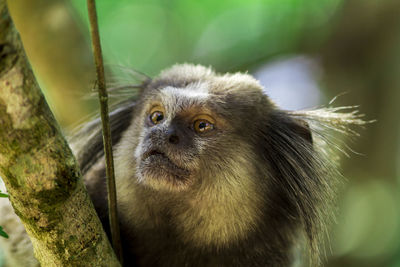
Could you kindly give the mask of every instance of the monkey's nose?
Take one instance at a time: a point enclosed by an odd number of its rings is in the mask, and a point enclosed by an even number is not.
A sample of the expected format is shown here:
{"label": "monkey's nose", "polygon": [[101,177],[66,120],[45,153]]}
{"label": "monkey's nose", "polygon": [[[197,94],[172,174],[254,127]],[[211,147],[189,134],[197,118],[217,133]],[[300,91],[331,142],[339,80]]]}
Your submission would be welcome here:
{"label": "monkey's nose", "polygon": [[179,137],[175,134],[170,134],[168,137],[168,141],[172,144],[178,144],[179,142]]}
{"label": "monkey's nose", "polygon": [[179,143],[179,141],[180,141],[175,128],[176,127],[170,126],[167,131],[167,136],[168,142],[175,145]]}

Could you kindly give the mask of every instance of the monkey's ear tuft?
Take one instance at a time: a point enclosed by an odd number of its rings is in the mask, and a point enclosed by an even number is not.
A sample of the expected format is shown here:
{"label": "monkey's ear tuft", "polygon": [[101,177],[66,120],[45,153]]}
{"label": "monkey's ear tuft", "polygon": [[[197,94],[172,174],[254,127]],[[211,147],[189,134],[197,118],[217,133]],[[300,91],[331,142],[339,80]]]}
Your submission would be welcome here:
{"label": "monkey's ear tuft", "polygon": [[293,120],[290,126],[294,132],[295,132],[301,137],[305,140],[309,142],[311,144],[313,144],[312,132],[311,131],[309,124],[305,121],[301,119],[296,119],[298,118],[294,119]]}

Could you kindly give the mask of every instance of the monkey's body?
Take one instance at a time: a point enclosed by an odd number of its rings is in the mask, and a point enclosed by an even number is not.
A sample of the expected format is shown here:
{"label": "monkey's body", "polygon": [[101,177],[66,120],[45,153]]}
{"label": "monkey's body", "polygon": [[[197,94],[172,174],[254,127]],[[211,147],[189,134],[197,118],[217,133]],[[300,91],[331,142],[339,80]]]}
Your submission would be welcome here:
{"label": "monkey's body", "polygon": [[[318,265],[318,244],[326,222],[332,214],[332,202],[337,172],[331,161],[327,159],[320,142],[325,142],[321,132],[311,128],[311,124],[326,125],[346,132],[348,123],[363,124],[353,113],[334,113],[338,110],[322,110],[318,112],[290,112],[279,110],[264,93],[258,82],[249,75],[241,74],[217,75],[207,67],[187,65],[175,66],[161,73],[159,77],[144,84],[139,99],[126,102],[111,114],[111,128],[114,148],[118,206],[125,266],[290,266],[294,259],[294,250],[303,245],[309,248],[304,250],[314,265]],[[87,188],[104,227],[108,231],[105,172],[100,124],[98,120],[86,125],[72,140],[71,144],[80,164]]]}
{"label": "monkey's body", "polygon": [[[182,233],[179,233],[172,217],[174,211],[171,204],[177,207],[188,204],[179,202],[174,196],[156,194],[150,190],[136,194],[134,198],[138,203],[142,203],[146,207],[139,207],[135,214],[137,221],[133,222],[133,217],[127,218],[121,213],[121,234],[124,251],[124,266],[250,266],[289,266],[293,258],[292,251],[293,243],[288,240],[277,240],[274,232],[266,231],[267,229],[283,229],[282,225],[274,225],[270,223],[271,228],[265,226],[248,232],[246,237],[228,244],[224,247],[210,246],[202,246],[202,244],[189,243],[182,240]],[[108,218],[104,215],[101,219],[103,224],[108,226]],[[101,214],[105,214],[104,206],[96,207]],[[107,193],[103,190],[102,194]]]}

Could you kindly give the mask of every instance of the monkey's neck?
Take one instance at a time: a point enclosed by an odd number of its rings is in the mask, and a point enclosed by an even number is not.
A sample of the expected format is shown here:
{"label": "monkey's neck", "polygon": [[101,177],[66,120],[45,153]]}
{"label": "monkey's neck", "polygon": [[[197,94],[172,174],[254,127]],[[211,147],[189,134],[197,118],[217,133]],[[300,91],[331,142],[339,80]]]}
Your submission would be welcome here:
{"label": "monkey's neck", "polygon": [[251,190],[252,194],[243,194],[243,190],[247,190],[251,185],[247,184],[237,185],[230,187],[225,186],[223,191],[220,184],[213,187],[202,188],[192,191],[178,194],[174,193],[158,192],[139,184],[135,184],[131,193],[121,198],[122,216],[124,216],[126,221],[134,225],[137,233],[152,233],[157,234],[168,229],[169,234],[173,233],[184,244],[206,247],[213,246],[221,248],[246,238],[252,230],[256,229],[261,217],[263,204],[255,189]]}

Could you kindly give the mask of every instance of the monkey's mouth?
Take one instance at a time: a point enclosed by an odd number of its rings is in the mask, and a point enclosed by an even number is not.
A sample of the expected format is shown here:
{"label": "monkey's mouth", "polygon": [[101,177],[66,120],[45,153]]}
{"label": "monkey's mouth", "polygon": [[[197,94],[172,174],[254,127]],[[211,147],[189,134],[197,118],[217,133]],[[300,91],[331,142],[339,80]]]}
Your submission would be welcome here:
{"label": "monkey's mouth", "polygon": [[141,160],[140,165],[141,173],[145,176],[149,178],[155,178],[159,180],[161,179],[168,180],[175,183],[179,182],[180,183],[185,182],[188,178],[190,174],[190,171],[177,165],[164,153],[159,150],[151,150],[144,153]]}
{"label": "monkey's mouth", "polygon": [[152,150],[147,153],[145,153],[143,158],[145,159],[152,156],[160,156],[165,158],[169,160],[169,158],[163,153],[157,150]]}

